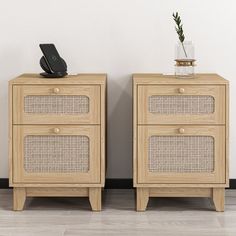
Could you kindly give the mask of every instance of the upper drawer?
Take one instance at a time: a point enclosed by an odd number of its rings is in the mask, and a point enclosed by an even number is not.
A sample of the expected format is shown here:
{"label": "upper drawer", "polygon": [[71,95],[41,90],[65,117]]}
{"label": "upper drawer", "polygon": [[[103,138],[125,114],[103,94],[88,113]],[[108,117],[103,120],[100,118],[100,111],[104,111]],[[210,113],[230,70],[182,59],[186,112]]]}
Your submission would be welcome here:
{"label": "upper drawer", "polygon": [[138,124],[225,124],[225,86],[209,85],[211,86],[185,85],[179,85],[149,86],[142,85],[138,87]]}
{"label": "upper drawer", "polygon": [[45,85],[32,86],[26,85],[22,86],[18,85],[13,85],[13,124],[100,124],[100,85],[90,86],[84,85],[80,86],[60,85]]}

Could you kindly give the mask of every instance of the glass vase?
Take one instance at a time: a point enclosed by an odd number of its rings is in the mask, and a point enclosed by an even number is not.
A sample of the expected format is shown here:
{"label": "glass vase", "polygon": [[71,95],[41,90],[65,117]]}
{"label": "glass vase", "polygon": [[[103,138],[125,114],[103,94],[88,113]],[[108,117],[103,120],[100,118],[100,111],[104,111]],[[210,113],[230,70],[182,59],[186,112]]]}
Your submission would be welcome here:
{"label": "glass vase", "polygon": [[194,65],[195,59],[194,52],[194,46],[191,41],[186,41],[182,43],[180,42],[176,45],[175,56],[176,65],[175,66],[175,74],[177,78],[186,78],[184,77],[190,78],[194,78]]}

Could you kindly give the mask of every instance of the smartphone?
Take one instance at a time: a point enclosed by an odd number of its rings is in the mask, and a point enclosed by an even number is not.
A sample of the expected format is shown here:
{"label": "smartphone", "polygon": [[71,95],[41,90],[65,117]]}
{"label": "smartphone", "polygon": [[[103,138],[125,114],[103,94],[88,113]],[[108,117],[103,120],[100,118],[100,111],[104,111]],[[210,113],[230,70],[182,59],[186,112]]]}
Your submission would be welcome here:
{"label": "smartphone", "polygon": [[51,73],[56,72],[66,72],[67,69],[66,68],[62,61],[60,56],[54,44],[40,44],[39,46],[42,51],[45,58],[47,64],[51,71]]}

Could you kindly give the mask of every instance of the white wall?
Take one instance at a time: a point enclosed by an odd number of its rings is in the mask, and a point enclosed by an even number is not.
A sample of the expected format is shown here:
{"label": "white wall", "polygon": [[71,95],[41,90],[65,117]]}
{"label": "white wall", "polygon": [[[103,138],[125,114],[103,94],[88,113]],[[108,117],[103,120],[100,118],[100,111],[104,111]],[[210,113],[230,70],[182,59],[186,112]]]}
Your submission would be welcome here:
{"label": "white wall", "polygon": [[184,21],[184,28],[187,38],[195,43],[197,63],[196,71],[201,72],[216,72],[230,80],[231,84],[231,120],[230,155],[231,159],[230,178],[236,178],[236,146],[234,146],[236,139],[236,108],[233,102],[236,98],[236,29],[235,25],[236,19],[236,0],[223,1],[213,0],[67,0],[42,0],[38,1],[28,0],[0,0],[0,133],[0,179],[8,176],[7,166],[7,81],[23,72],[41,72],[38,61],[41,55],[38,43],[54,42],[59,51],[67,62],[70,73],[95,72],[105,72],[109,74],[108,105],[108,178],[128,178],[132,176],[132,154],[131,79],[130,75],[134,72],[173,72],[174,45],[177,40],[172,17],[172,11],[179,11]]}

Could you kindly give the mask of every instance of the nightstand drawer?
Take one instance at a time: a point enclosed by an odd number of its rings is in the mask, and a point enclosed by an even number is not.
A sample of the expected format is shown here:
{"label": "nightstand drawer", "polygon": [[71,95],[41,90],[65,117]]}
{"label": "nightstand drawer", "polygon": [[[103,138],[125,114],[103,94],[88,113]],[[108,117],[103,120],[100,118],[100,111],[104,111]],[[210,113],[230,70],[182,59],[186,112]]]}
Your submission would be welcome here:
{"label": "nightstand drawer", "polygon": [[138,85],[138,124],[225,124],[225,86],[199,85],[170,85],[160,86]]}
{"label": "nightstand drawer", "polygon": [[39,85],[35,86],[25,85],[13,85],[13,124],[100,124],[100,86],[96,85],[90,86],[83,85],[79,86],[61,85]]}
{"label": "nightstand drawer", "polygon": [[42,125],[38,126],[26,125],[15,125],[13,128],[13,134],[15,138],[13,141],[13,182],[16,183],[94,183],[100,183],[100,167],[101,163],[100,148],[100,126],[98,125],[89,126],[61,125]]}
{"label": "nightstand drawer", "polygon": [[138,183],[196,183],[225,183],[225,158],[223,158],[225,154],[225,126],[164,126],[152,126],[146,125],[148,126],[139,126],[138,131],[137,159],[138,161]]}

